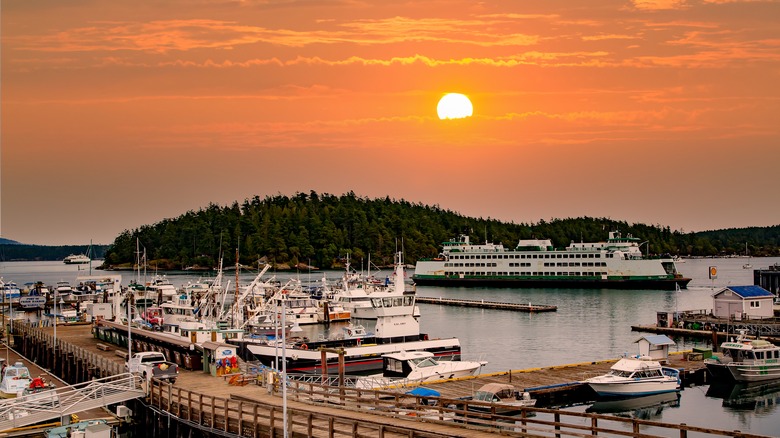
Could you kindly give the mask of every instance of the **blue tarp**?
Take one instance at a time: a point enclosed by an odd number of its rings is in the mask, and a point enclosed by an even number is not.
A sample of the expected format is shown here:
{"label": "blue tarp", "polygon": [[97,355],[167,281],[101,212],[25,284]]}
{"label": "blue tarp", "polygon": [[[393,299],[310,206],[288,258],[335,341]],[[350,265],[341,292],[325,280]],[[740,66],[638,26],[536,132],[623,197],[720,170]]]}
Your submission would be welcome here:
{"label": "blue tarp", "polygon": [[440,393],[432,389],[420,386],[410,391],[406,392],[406,394],[411,395],[425,397],[439,397]]}

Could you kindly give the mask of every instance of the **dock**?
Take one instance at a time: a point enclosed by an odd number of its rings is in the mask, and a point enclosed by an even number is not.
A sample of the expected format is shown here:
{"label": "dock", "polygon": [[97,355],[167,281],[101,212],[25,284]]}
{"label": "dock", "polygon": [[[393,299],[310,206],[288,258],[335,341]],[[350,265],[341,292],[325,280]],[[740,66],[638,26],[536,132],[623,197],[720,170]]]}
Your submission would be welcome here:
{"label": "dock", "polygon": [[[436,405],[430,405],[429,400],[400,392],[375,391],[343,386],[327,386],[305,381],[291,381],[283,386],[277,374],[268,370],[253,374],[243,371],[228,378],[201,371],[182,371],[175,384],[152,380],[145,398],[128,403],[134,422],[144,428],[150,436],[188,436],[203,432],[215,433],[226,436],[267,437],[281,436],[283,428],[288,429],[291,437],[330,437],[337,436],[402,438],[486,437],[505,436],[527,437],[533,436],[579,437],[598,435],[636,435],[643,427],[659,427],[663,436],[685,436],[692,431],[713,437],[734,436],[735,432],[615,416],[548,409],[548,401],[575,400],[590,389],[581,380],[591,375],[604,373],[617,359],[603,361],[508,371],[428,384],[442,393]],[[13,343],[25,357],[31,357],[64,375],[67,381],[75,379],[85,381],[108,374],[117,374],[124,360],[105,348],[106,342],[94,336],[92,326],[58,326],[57,338],[53,340],[51,327],[33,327],[16,320],[13,324]],[[475,413],[462,407],[465,402],[457,399],[490,382],[507,382],[518,388],[532,393],[541,407],[525,407],[521,416],[508,417],[492,413]],[[688,361],[685,354],[672,354],[669,359],[671,367],[686,369],[685,380],[704,370],[702,361]],[[49,364],[54,358],[52,345],[57,345],[57,364]],[[739,432],[739,436],[746,438],[760,436]],[[285,397],[279,392],[286,387]]]}
{"label": "dock", "polygon": [[477,308],[492,309],[520,311],[531,313],[557,311],[557,306],[514,303],[499,302],[484,300],[477,300],[459,299],[436,297],[427,297],[417,296],[415,302],[425,304],[434,304]]}

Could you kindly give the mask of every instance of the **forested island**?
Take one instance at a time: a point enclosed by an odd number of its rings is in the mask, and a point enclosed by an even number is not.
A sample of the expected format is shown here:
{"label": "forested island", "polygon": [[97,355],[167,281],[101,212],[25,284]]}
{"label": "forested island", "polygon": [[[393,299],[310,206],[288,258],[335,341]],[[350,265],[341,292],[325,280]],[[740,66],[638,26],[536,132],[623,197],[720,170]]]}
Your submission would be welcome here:
{"label": "forested island", "polygon": [[[182,269],[213,269],[222,259],[225,266],[235,266],[237,252],[240,265],[251,266],[267,263],[278,269],[310,267],[328,269],[342,267],[349,257],[354,266],[362,266],[369,258],[378,266],[391,265],[395,251],[403,250],[406,264],[414,264],[417,259],[438,255],[442,242],[460,234],[468,234],[473,242],[489,241],[513,248],[521,238],[550,238],[556,247],[564,247],[573,241],[595,242],[606,240],[609,231],[618,230],[625,235],[630,234],[644,242],[642,251],[651,255],[710,256],[744,255],[746,242],[751,256],[780,256],[780,226],[748,228],[686,233],[658,225],[634,224],[606,218],[569,218],[531,223],[508,223],[489,218],[466,217],[450,210],[387,197],[375,199],[360,197],[351,192],[339,196],[312,192],[286,196],[257,197],[227,206],[212,204],[198,211],[190,211],[178,217],[123,232],[105,250],[103,269],[132,269],[136,261],[145,259],[147,267],[169,270]],[[6,254],[10,245],[4,245]]]}

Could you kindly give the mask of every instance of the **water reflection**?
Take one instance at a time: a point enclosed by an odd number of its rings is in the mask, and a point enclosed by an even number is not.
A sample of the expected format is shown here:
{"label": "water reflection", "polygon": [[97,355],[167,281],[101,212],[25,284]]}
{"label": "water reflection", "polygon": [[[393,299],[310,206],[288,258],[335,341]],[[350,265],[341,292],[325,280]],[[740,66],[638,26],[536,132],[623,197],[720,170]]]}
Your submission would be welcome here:
{"label": "water reflection", "polygon": [[666,393],[635,397],[617,399],[613,398],[598,400],[585,410],[589,413],[606,414],[613,414],[620,417],[645,420],[660,420],[663,410],[668,407],[675,408],[680,407],[680,399],[681,397],[679,392]]}
{"label": "water reflection", "polygon": [[738,383],[721,383],[711,384],[706,393],[707,397],[723,399],[722,405],[730,411],[740,412],[741,411],[752,411],[758,414],[768,414],[774,411],[780,403],[780,381],[774,381],[772,382]]}

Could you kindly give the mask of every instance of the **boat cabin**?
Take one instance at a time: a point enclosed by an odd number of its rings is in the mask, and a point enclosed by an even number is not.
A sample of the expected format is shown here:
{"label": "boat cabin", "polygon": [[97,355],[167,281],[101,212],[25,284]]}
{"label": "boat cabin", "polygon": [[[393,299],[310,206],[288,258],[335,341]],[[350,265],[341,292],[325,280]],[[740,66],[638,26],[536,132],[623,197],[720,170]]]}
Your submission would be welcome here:
{"label": "boat cabin", "polygon": [[29,369],[21,362],[17,362],[12,365],[6,365],[5,360],[2,360],[2,380],[0,380],[0,396],[7,398],[16,397],[19,392],[24,390],[29,387],[31,380]]}
{"label": "boat cabin", "polygon": [[773,317],[773,303],[775,296],[767,290],[759,286],[753,285],[747,286],[729,286],[722,289],[713,295],[713,316],[720,318],[727,318],[735,320],[769,318]]}
{"label": "boat cabin", "polygon": [[408,377],[413,371],[430,367],[434,367],[439,364],[434,357],[433,353],[425,351],[410,351],[408,352],[403,351],[395,353],[383,355],[383,377],[395,377],[399,378]]}

